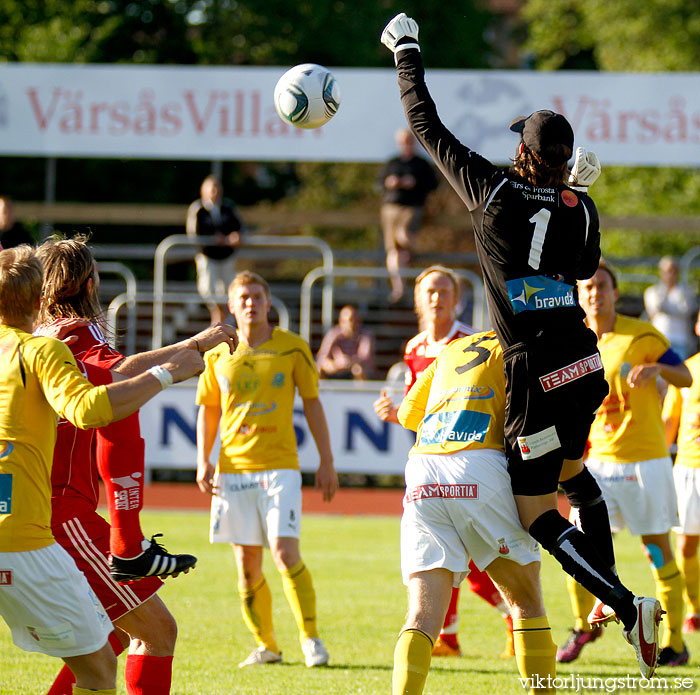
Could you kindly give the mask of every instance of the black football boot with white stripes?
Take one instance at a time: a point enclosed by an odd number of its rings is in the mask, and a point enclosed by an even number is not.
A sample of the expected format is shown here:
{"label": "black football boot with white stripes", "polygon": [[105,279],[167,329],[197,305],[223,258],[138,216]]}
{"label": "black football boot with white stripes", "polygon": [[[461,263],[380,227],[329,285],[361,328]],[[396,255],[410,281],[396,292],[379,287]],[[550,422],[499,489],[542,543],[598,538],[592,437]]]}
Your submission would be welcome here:
{"label": "black football boot with white stripes", "polygon": [[121,584],[133,582],[146,577],[153,576],[163,577],[176,575],[187,572],[196,565],[197,557],[187,554],[171,554],[155,540],[163,534],[155,534],[151,539],[150,543],[144,539],[144,552],[133,558],[125,559],[112,555],[109,560],[110,574],[113,580]]}

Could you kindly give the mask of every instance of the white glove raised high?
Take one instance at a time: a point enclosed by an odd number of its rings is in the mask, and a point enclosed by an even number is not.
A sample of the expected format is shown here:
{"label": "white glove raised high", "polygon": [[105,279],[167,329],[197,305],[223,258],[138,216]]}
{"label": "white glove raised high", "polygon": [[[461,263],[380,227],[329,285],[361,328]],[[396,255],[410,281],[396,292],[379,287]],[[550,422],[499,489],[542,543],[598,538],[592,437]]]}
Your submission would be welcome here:
{"label": "white glove raised high", "polygon": [[579,147],[576,151],[575,160],[569,176],[568,182],[570,186],[587,188],[595,182],[601,173],[601,166],[599,161],[594,152],[587,152],[583,147]]}
{"label": "white glove raised high", "polygon": [[391,19],[384,29],[381,35],[381,42],[395,54],[399,51],[410,48],[420,49],[418,42],[418,38],[419,28],[417,22],[402,12]]}

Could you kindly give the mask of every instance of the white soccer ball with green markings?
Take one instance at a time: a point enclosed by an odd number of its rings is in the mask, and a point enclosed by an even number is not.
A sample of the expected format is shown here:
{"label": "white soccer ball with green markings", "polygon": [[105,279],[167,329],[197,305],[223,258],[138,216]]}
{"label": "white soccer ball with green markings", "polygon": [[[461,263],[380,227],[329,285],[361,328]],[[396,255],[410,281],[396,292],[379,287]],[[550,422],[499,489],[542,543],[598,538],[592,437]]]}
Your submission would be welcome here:
{"label": "white soccer ball with green markings", "polygon": [[311,63],[306,63],[291,68],[278,81],[274,91],[274,99],[275,107],[281,119],[297,128],[310,129],[317,128],[328,122],[337,112],[340,102],[340,89],[332,73],[325,67]]}

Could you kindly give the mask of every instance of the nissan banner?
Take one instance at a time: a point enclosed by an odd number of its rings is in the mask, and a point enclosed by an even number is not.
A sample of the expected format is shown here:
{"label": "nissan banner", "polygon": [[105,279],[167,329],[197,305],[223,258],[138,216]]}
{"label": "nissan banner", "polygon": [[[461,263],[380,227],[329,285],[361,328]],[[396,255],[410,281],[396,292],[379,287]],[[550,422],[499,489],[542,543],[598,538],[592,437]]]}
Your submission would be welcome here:
{"label": "nissan banner", "polygon": [[[384,382],[320,381],[320,398],[327,418],[336,470],[343,473],[386,474],[403,475],[408,451],[415,441],[415,433],[406,430],[397,424],[380,421],[373,409],[373,403],[378,397],[382,388],[388,388]],[[176,385],[157,395],[140,409],[140,425],[146,444],[146,467],[150,469],[196,469],[196,426],[197,408],[195,404],[196,382]],[[301,401],[297,398],[293,415],[301,471],[314,472],[319,466],[318,452],[305,418]],[[396,403],[400,404],[403,394],[403,384],[398,384],[390,392]],[[218,440],[210,460],[214,465],[218,459]]]}

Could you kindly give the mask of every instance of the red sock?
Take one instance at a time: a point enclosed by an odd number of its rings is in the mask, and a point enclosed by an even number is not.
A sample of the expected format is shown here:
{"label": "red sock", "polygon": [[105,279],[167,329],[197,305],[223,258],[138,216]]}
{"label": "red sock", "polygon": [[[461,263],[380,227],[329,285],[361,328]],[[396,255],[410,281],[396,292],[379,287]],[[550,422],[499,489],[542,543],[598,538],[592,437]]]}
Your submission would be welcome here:
{"label": "red sock", "polygon": [[159,657],[155,656],[129,654],[126,659],[125,682],[128,695],[169,695],[170,691],[172,672],[172,656]]}
{"label": "red sock", "polygon": [[492,581],[485,571],[480,571],[471,560],[468,568],[471,570],[467,578],[469,589],[491,605],[498,608],[503,604],[503,599]]}
{"label": "red sock", "polygon": [[[72,695],[73,691],[73,686],[76,682],[75,676],[66,664],[64,665],[46,695]],[[113,630],[109,636],[108,640],[114,652],[117,656],[123,652],[125,648]]]}
{"label": "red sock", "polygon": [[55,680],[48,691],[46,695],[72,695],[73,691],[73,685],[75,684],[76,680],[74,675],[67,665],[64,665],[58,674]]}
{"label": "red sock", "polygon": [[454,649],[459,649],[457,636],[458,622],[458,609],[459,587],[453,587],[449,605],[446,614],[444,623],[440,633],[440,637],[441,641]]}
{"label": "red sock", "polygon": [[104,483],[111,526],[110,537],[110,552],[120,557],[130,558],[141,554],[144,535],[141,529],[139,516],[143,503],[144,465],[144,441],[140,435],[138,412],[97,431],[97,464],[100,475]]}

